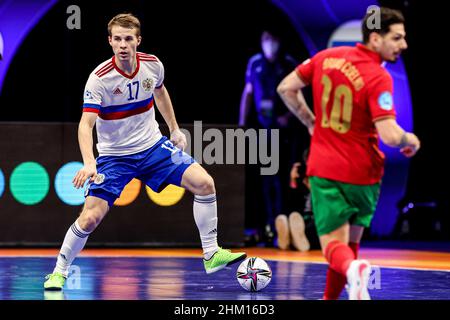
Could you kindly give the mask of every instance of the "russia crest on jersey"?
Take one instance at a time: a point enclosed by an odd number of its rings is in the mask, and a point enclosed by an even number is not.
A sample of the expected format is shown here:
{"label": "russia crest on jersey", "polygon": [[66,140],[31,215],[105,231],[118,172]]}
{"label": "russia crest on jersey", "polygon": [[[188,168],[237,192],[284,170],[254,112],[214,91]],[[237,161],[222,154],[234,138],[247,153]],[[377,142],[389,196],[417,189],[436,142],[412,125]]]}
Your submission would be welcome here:
{"label": "russia crest on jersey", "polygon": [[154,81],[150,78],[146,78],[142,83],[142,87],[143,87],[146,92],[147,90],[147,92],[152,90],[153,89]]}

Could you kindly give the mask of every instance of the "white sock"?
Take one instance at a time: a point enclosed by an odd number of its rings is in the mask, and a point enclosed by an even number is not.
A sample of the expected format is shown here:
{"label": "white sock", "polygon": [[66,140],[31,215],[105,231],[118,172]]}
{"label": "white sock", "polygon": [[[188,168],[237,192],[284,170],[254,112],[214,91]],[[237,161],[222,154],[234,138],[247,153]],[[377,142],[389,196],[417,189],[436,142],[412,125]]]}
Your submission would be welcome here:
{"label": "white sock", "polygon": [[194,219],[199,231],[204,255],[205,259],[209,260],[212,256],[218,249],[217,236],[217,209],[216,194],[204,195],[206,196],[195,195],[194,198],[193,210],[194,214]]}
{"label": "white sock", "polygon": [[68,275],[69,269],[73,261],[78,254],[83,248],[87,241],[89,233],[85,231],[79,226],[78,221],[74,222],[67,232],[63,243],[57,258],[57,262],[55,268],[53,272],[57,272],[61,273],[67,277]]}

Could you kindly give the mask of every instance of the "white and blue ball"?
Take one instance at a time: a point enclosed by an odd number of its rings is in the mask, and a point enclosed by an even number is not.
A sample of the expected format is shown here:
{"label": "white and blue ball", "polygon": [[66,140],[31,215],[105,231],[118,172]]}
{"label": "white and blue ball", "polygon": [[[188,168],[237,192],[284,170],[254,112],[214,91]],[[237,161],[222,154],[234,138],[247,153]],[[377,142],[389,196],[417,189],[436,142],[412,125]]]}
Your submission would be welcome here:
{"label": "white and blue ball", "polygon": [[267,263],[262,259],[258,257],[250,257],[243,261],[238,268],[236,277],[239,283],[244,289],[248,291],[255,292],[259,291],[265,288],[270,282],[272,277],[272,273],[271,269]]}

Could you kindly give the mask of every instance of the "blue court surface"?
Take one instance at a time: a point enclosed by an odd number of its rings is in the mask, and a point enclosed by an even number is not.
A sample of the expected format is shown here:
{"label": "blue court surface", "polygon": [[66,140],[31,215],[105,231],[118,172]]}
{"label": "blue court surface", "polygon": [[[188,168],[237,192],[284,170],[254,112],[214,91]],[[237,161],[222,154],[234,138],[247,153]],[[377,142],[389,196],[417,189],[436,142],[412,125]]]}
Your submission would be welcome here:
{"label": "blue court surface", "polygon": [[[143,257],[81,257],[77,258],[63,292],[45,292],[42,287],[45,275],[53,270],[55,259],[48,257],[0,257],[0,300],[215,300],[318,300],[322,297],[327,265],[322,263],[314,263],[294,261],[281,261],[267,260],[273,272],[272,282],[263,290],[256,293],[250,293],[241,288],[235,277],[237,265],[233,265],[211,275],[205,274],[201,258]],[[372,300],[450,300],[450,271],[416,270],[399,268],[375,267],[372,273],[369,286]],[[340,299],[347,299],[345,291]]]}

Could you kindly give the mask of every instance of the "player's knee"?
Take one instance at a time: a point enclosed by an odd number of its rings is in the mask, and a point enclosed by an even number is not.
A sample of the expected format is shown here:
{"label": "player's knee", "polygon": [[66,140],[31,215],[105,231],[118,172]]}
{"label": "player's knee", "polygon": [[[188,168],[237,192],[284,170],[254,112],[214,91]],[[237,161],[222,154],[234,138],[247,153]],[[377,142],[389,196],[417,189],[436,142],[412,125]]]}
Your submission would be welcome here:
{"label": "player's knee", "polygon": [[209,175],[204,175],[199,181],[196,187],[195,194],[200,195],[207,195],[215,193],[215,187],[213,178]]}
{"label": "player's knee", "polygon": [[82,230],[87,231],[85,232],[90,232],[94,231],[97,226],[99,225],[102,220],[104,215],[99,209],[93,208],[85,208],[81,214],[78,220],[78,223]]}
{"label": "player's knee", "polygon": [[87,214],[82,214],[78,219],[78,223],[81,229],[86,232],[92,232],[97,226],[98,225],[97,220],[94,216]]}

